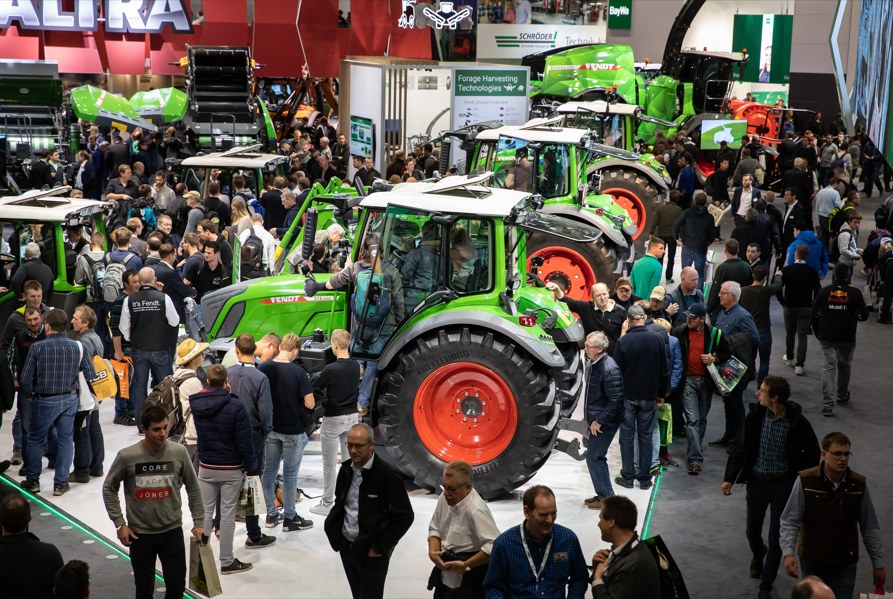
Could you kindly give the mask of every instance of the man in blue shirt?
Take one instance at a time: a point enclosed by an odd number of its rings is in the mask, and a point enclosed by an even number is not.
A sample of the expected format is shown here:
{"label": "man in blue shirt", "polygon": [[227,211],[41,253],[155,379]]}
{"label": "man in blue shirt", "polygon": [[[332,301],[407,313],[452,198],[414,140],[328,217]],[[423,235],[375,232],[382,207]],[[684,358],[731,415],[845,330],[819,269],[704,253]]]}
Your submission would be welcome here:
{"label": "man in blue shirt", "polygon": [[515,25],[532,24],[532,8],[529,0],[520,0],[517,4],[515,12]]}
{"label": "man in blue shirt", "polygon": [[834,209],[844,205],[837,188],[829,183],[829,185],[818,192],[814,200],[818,217],[820,228],[821,241],[828,247],[830,242],[829,219],[829,215]]}
{"label": "man in blue shirt", "polygon": [[524,523],[509,529],[498,537],[492,547],[488,571],[483,586],[487,599],[523,599],[563,597],[570,599],[584,599],[588,584],[588,571],[578,538],[570,529],[556,524],[557,510],[554,493],[547,486],[537,485],[525,491],[523,498]]}
{"label": "man in blue shirt", "polygon": [[[752,315],[739,305],[741,287],[739,283],[732,281],[723,283],[719,293],[719,298],[721,309],[714,314],[712,320],[713,326],[721,331],[732,346],[734,352],[736,344],[732,336],[743,332],[750,342],[750,355],[754,356],[759,344],[759,333]],[[726,425],[724,435],[719,439],[708,444],[712,446],[728,446],[735,438],[744,422],[745,416],[745,409],[743,403],[743,398],[748,382],[755,377],[749,371],[728,396],[724,397],[724,403],[726,419]]]}
{"label": "man in blue shirt", "polygon": [[695,179],[694,172],[689,159],[691,155],[686,152],[680,155],[678,162],[678,166],[680,169],[676,187],[683,197],[679,202],[680,207],[684,210],[690,207],[694,193],[694,183]]}

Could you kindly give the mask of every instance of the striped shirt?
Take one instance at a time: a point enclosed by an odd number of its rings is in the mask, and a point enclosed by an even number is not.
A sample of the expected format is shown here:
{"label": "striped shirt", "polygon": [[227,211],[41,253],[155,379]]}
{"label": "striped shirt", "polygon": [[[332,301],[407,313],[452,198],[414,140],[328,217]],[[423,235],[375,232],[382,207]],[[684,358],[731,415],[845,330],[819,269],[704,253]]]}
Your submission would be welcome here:
{"label": "striped shirt", "polygon": [[761,430],[757,459],[753,472],[759,476],[787,474],[788,470],[785,448],[786,439],[790,424],[785,410],[780,418],[775,418],[771,410],[766,410]]}
{"label": "striped shirt", "polygon": [[25,362],[20,378],[20,389],[25,398],[30,398],[33,392],[40,396],[49,396],[78,392],[78,372],[82,371],[88,381],[95,379],[96,375],[89,353],[77,342],[71,340],[63,333],[49,333],[45,339],[32,345]]}

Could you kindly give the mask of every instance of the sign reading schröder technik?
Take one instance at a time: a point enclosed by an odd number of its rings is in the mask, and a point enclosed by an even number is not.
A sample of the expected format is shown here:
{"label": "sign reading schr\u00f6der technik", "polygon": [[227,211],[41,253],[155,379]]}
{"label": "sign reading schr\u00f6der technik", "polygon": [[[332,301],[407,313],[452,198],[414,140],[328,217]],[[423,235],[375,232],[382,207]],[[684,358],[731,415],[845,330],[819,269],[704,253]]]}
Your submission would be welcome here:
{"label": "sign reading schr\u00f6der technik", "polygon": [[546,50],[579,44],[596,44],[605,42],[605,26],[539,25],[485,25],[478,25],[478,44],[477,55],[478,59],[519,59],[531,54]]}
{"label": "sign reading schr\u00f6der technik", "polygon": [[[96,31],[98,26],[97,0],[74,0],[70,3],[74,11],[64,11],[61,0],[0,0],[0,30],[17,24],[21,29],[73,31]],[[166,25],[175,33],[194,33],[185,0],[104,0],[104,30],[108,32],[137,33],[160,33]]]}

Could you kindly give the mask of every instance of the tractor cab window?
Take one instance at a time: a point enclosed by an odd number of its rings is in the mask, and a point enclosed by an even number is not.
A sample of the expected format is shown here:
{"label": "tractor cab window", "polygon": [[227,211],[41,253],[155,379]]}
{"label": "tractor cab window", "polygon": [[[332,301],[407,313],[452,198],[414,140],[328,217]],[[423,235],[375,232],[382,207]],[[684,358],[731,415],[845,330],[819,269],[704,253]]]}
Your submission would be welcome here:
{"label": "tractor cab window", "polygon": [[539,160],[537,172],[537,190],[544,198],[551,198],[563,196],[568,194],[568,180],[567,176],[570,166],[569,146],[565,144],[545,145],[539,152]]}
{"label": "tractor cab window", "polygon": [[410,213],[405,215],[401,215],[392,230],[392,241],[390,246],[393,256],[393,262],[400,272],[403,283],[405,314],[410,315],[425,298],[439,288],[443,283],[441,247],[442,228],[432,221],[427,213]]}
{"label": "tractor cab window", "polygon": [[488,220],[462,218],[450,228],[449,271],[449,287],[461,295],[489,292],[493,289],[493,271],[492,267],[493,243],[493,235],[492,222]]}
{"label": "tractor cab window", "polygon": [[533,164],[535,157],[533,150],[527,146],[527,142],[514,138],[500,137],[495,154],[492,156],[490,169],[495,173],[494,180],[494,186],[528,193],[533,191],[532,179],[533,173]]}
{"label": "tractor cab window", "polygon": [[481,144],[478,151],[477,160],[473,166],[472,171],[478,169],[486,169],[488,163],[490,159],[494,144],[492,142]]}
{"label": "tractor cab window", "polygon": [[54,278],[57,274],[55,229],[53,223],[41,223],[17,223],[4,226],[3,260],[4,266],[13,265],[13,271],[21,265],[26,259],[25,254],[27,245],[32,242],[37,244],[40,251],[40,260],[50,267],[53,272]]}
{"label": "tractor cab window", "polygon": [[623,129],[622,115],[615,115],[611,116],[603,114],[580,112],[575,115],[575,127],[595,131],[599,134],[600,143],[618,148],[624,148]]}

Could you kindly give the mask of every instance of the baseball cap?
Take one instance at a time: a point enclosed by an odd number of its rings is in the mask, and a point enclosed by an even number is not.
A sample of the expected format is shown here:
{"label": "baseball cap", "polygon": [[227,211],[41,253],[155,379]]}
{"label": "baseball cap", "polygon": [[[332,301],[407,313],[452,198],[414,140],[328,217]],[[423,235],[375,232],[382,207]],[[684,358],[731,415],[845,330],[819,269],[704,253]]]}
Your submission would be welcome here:
{"label": "baseball cap", "polygon": [[667,295],[666,289],[662,286],[655,286],[651,293],[650,299],[654,299],[665,300]]}
{"label": "baseball cap", "polygon": [[279,143],[279,147],[283,147],[285,145],[291,145],[292,141],[293,140],[285,139],[281,139]]}
{"label": "baseball cap", "polygon": [[633,320],[644,320],[646,317],[645,313],[642,307],[634,304],[629,309],[627,312],[628,319]]}
{"label": "baseball cap", "polygon": [[615,290],[623,287],[627,287],[632,289],[632,285],[630,279],[625,277],[620,277],[622,278],[618,278],[615,284]]}
{"label": "baseball cap", "polygon": [[707,313],[706,308],[702,303],[696,303],[689,307],[683,314],[684,316],[693,318],[706,317]]}

